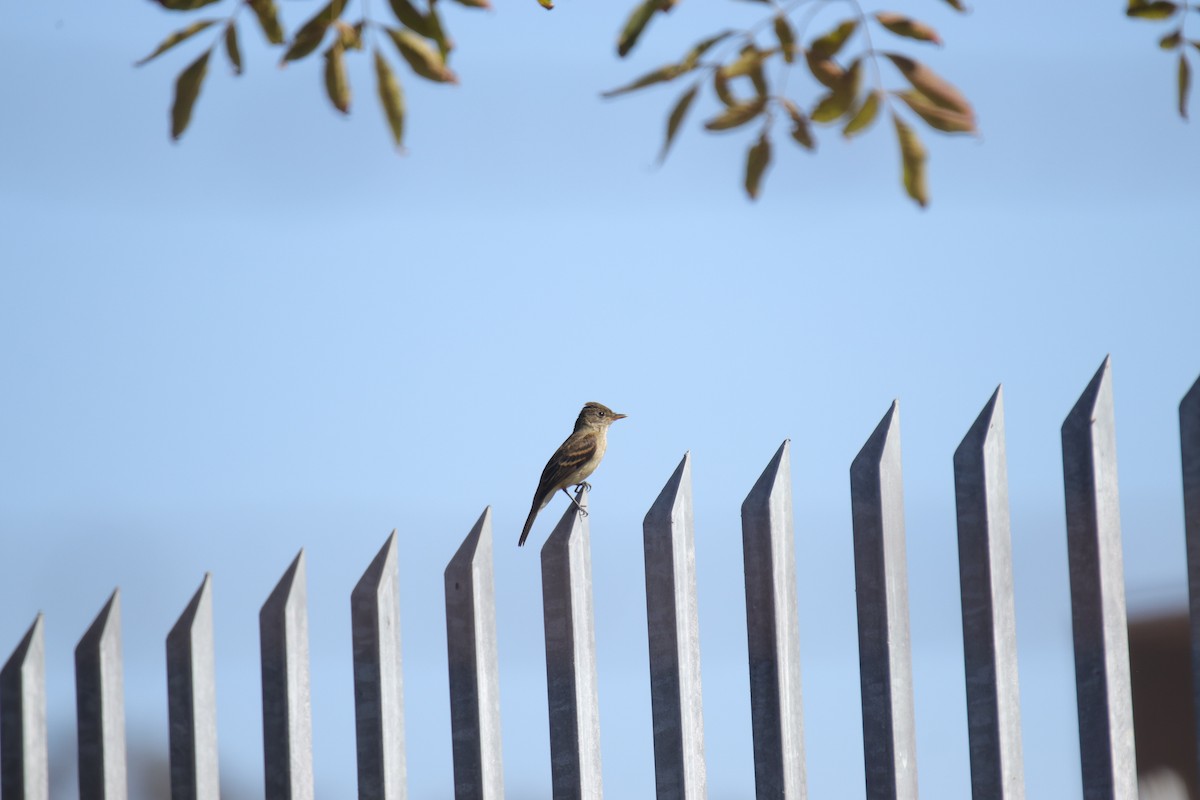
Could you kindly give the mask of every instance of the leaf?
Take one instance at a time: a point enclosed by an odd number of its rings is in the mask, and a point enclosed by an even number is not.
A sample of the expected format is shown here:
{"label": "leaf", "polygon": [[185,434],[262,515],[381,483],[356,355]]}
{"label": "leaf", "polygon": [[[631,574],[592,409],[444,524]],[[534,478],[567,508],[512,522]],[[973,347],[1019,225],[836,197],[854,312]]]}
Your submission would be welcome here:
{"label": "leaf", "polygon": [[724,105],[729,106],[736,105],[741,102],[731,90],[728,81],[719,69],[713,71],[713,88],[718,98]]}
{"label": "leaf", "polygon": [[734,33],[732,30],[726,30],[699,42],[690,50],[685,58],[683,63],[690,67],[697,66],[700,60],[707,51],[717,44],[726,39]]}
{"label": "leaf", "polygon": [[805,55],[810,71],[816,80],[828,88],[835,88],[841,80],[844,74],[844,70],[832,60],[816,57],[811,50]]}
{"label": "leaf", "polygon": [[249,0],[249,5],[258,19],[260,27],[268,41],[273,44],[282,44],[286,37],[278,19],[278,13],[274,0]]}
{"label": "leaf", "polygon": [[874,121],[877,115],[882,97],[882,91],[876,90],[870,93],[857,112],[844,128],[842,132],[844,137],[848,138],[868,128]]}
{"label": "leaf", "polygon": [[1178,77],[1178,98],[1179,112],[1181,117],[1186,120],[1188,119],[1188,99],[1190,87],[1190,66],[1185,56],[1181,53],[1179,58]]}
{"label": "leaf", "polygon": [[879,23],[886,29],[897,35],[917,40],[941,44],[941,39],[933,28],[923,23],[896,13],[888,12],[879,12],[874,15]]}
{"label": "leaf", "polygon": [[394,15],[401,24],[418,34],[427,38],[431,38],[428,22],[425,16],[415,8],[409,0],[388,0]]}
{"label": "leaf", "polygon": [[164,9],[175,11],[188,11],[197,9],[218,1],[219,0],[156,0]]}
{"label": "leaf", "polygon": [[945,2],[956,10],[964,14],[967,10],[966,6],[959,0],[945,0]]}
{"label": "leaf", "polygon": [[810,50],[817,59],[829,59],[835,55],[854,32],[858,24],[856,20],[848,20],[843,22],[833,30],[821,37],[813,41]]}
{"label": "leaf", "polygon": [[444,62],[448,58],[449,54],[454,48],[454,43],[445,33],[435,6],[432,2],[425,18],[429,33],[427,37],[436,43]]}
{"label": "leaf", "polygon": [[765,129],[755,144],[749,149],[747,157],[744,185],[747,193],[752,200],[757,199],[762,179],[771,157],[771,145]]}
{"label": "leaf", "polygon": [[318,48],[330,25],[339,18],[348,0],[330,0],[330,2],[299,28],[281,61],[281,65],[304,58]]}
{"label": "leaf", "polygon": [[660,7],[661,0],[644,0],[634,8],[627,20],[619,36],[617,49],[619,56],[624,57],[632,50],[653,15]]}
{"label": "leaf", "polygon": [[201,20],[173,33],[161,42],[152,53],[138,61],[133,65],[140,67],[180,43],[215,24],[218,20]]}
{"label": "leaf", "polygon": [[907,194],[923,208],[928,204],[928,196],[925,167],[928,154],[914,130],[894,114],[893,118],[898,138],[901,152],[903,169],[902,174],[903,181]]}
{"label": "leaf", "polygon": [[211,52],[211,48],[181,72],[176,81],[174,98],[171,115],[172,126],[171,131],[172,139],[178,140],[187,128],[207,70],[207,65]]}
{"label": "leaf", "polygon": [[401,86],[390,66],[378,49],[374,49],[374,58],[378,95],[386,116],[391,134],[398,149],[403,149],[403,139],[405,115],[405,107],[403,94]]}
{"label": "leaf", "polygon": [[976,132],[976,125],[973,116],[937,105],[929,100],[924,94],[914,91],[896,93],[909,107],[929,125],[937,130],[948,133],[971,133]]}
{"label": "leaf", "polygon": [[610,98],[656,84],[670,81],[691,70],[683,64],[673,64],[661,67],[636,79],[629,84],[602,93],[601,97]]}
{"label": "leaf", "polygon": [[539,4],[545,9],[550,10],[554,8],[553,1],[551,0],[538,0]]}
{"label": "leaf", "polygon": [[773,24],[776,36],[780,44],[780,48],[785,62],[789,64],[793,63],[795,56],[796,37],[793,29],[785,14],[781,13],[774,18]]}
{"label": "leaf", "polygon": [[224,43],[227,55],[234,69],[235,74],[239,75],[243,72],[242,62],[236,26],[232,21],[226,27],[224,38]]}
{"label": "leaf", "polygon": [[1164,50],[1169,50],[1179,48],[1183,42],[1182,33],[1182,29],[1178,29],[1163,36],[1159,41],[1159,47]]}
{"label": "leaf", "polygon": [[723,131],[733,129],[747,123],[763,112],[766,104],[766,98],[760,97],[751,101],[730,106],[722,112],[705,123],[705,128],[710,131]]}
{"label": "leaf", "polygon": [[449,83],[458,83],[457,77],[453,71],[446,67],[441,55],[427,44],[425,40],[408,31],[389,27],[385,29],[402,56],[416,74],[434,82]]}
{"label": "leaf", "polygon": [[686,91],[680,96],[669,114],[665,139],[658,159],[660,163],[664,162],[678,131],[682,124],[698,92],[699,83]]}
{"label": "leaf", "polygon": [[842,76],[835,87],[830,92],[823,96],[811,113],[812,120],[818,122],[832,122],[849,112],[858,93],[858,89],[861,82],[861,61],[856,59],[849,69]]}
{"label": "leaf", "polygon": [[486,9],[492,9],[489,0],[454,0],[461,5],[469,8]]}
{"label": "leaf", "polygon": [[361,21],[352,26],[340,20],[335,23],[338,34],[338,41],[345,50],[363,50],[362,33],[364,23]]}
{"label": "leaf", "polygon": [[1159,20],[1166,19],[1174,15],[1179,9],[1178,4],[1167,0],[1154,0],[1150,2],[1138,2],[1129,6],[1126,13],[1128,17],[1153,20]]}
{"label": "leaf", "polygon": [[334,107],[345,115],[350,111],[351,96],[344,58],[344,48],[341,41],[336,41],[325,53],[324,80],[327,94]]}
{"label": "leaf", "polygon": [[959,90],[947,82],[922,63],[897,54],[885,53],[913,86],[937,105],[973,117],[973,112],[969,103]]}
{"label": "leaf", "polygon": [[789,99],[784,98],[781,103],[788,112],[793,124],[790,137],[800,145],[810,151],[815,150],[816,143],[811,134],[808,120],[800,109]]}

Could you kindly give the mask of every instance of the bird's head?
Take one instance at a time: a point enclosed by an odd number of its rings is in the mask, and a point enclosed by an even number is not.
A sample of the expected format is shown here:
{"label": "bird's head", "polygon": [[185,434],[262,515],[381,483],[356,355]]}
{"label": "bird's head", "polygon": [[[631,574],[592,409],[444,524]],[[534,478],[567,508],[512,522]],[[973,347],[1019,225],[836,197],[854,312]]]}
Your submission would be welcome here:
{"label": "bird's head", "polygon": [[600,403],[590,402],[584,405],[576,422],[575,429],[588,428],[595,428],[606,429],[614,420],[625,418],[625,414],[616,413]]}

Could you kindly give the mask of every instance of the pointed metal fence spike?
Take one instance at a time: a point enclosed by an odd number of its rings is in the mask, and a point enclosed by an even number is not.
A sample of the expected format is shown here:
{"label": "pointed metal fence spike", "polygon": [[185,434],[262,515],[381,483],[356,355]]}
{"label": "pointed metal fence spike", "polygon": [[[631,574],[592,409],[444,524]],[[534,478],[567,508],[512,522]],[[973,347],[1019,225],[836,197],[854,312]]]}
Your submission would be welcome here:
{"label": "pointed metal fence spike", "polygon": [[[1179,408],[1181,451],[1185,520],[1185,531],[1188,573],[1191,634],[1192,672],[1192,686],[1198,745],[1200,748],[1200,379],[1196,380],[1181,402]],[[1196,764],[1200,769],[1200,749],[1196,754]]]}
{"label": "pointed metal fence spike", "polygon": [[262,678],[264,749],[264,770],[267,800],[313,800],[312,731],[309,677],[309,650],[306,593],[305,555],[302,549],[261,608],[259,616]]}
{"label": "pointed metal fence spike", "polygon": [[[590,537],[588,520],[571,504],[541,550],[542,581],[550,731],[553,800],[602,800],[600,739],[593,608],[591,585]],[[586,509],[587,493],[585,489],[579,496],[579,503]]]}
{"label": "pointed metal fence spike", "polygon": [[45,678],[45,643],[43,614],[39,614],[0,672],[0,796],[5,800],[49,800]]}
{"label": "pointed metal fence spike", "polygon": [[759,799],[801,800],[807,796],[802,716],[802,706],[789,441],[784,441],[741,505],[756,793]]}
{"label": "pointed metal fence spike", "polygon": [[403,800],[407,796],[401,641],[397,563],[397,535],[394,529],[351,593],[351,610],[356,722],[358,753],[358,797],[362,800]]}
{"label": "pointed metal fence spike", "polygon": [[119,588],[117,588],[75,649],[80,800],[127,800],[127,774]]}
{"label": "pointed metal fence spike", "polygon": [[205,578],[166,638],[171,798],[175,800],[219,800],[219,780],[211,575],[206,573]]}
{"label": "pointed metal fence spike", "polygon": [[706,796],[706,774],[703,719],[690,454],[685,455],[645,517],[643,525],[647,614],[657,800],[703,800]]}
{"label": "pointed metal fence spike", "polygon": [[444,573],[455,792],[456,800],[500,800],[504,797],[493,564],[492,510],[489,505],[475,524],[448,565]]}
{"label": "pointed metal fence spike", "polygon": [[868,800],[915,800],[917,796],[917,768],[907,580],[898,402],[894,402],[855,459],[850,469],[857,600],[866,787]]}
{"label": "pointed metal fence spike", "polygon": [[1138,800],[1118,494],[1115,431],[1110,358],[1106,359],[1062,425],[1063,463],[1081,763],[1084,796],[1090,800]]}
{"label": "pointed metal fence spike", "polygon": [[1002,390],[998,387],[954,453],[954,466],[970,756],[973,800],[1022,800],[1025,796],[1021,738],[1010,524]]}

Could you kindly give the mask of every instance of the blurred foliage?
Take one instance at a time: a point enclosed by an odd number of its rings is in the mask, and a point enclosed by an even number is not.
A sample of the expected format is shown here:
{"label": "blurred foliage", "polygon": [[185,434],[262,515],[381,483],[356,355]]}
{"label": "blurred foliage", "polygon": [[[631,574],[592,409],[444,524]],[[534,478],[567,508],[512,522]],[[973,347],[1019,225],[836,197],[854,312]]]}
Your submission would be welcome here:
{"label": "blurred foliage", "polygon": [[[760,196],[771,161],[777,121],[796,146],[815,153],[818,129],[837,129],[846,140],[870,130],[882,112],[893,120],[903,188],[922,208],[928,204],[927,152],[918,132],[920,126],[941,134],[977,134],[974,108],[961,92],[924,63],[906,54],[877,48],[875,39],[916,46],[943,45],[937,30],[924,22],[889,10],[869,14],[858,0],[733,0],[763,6],[763,18],[745,30],[721,30],[695,43],[682,57],[602,95],[609,98],[676,81],[688,84],[670,106],[659,161],[664,161],[704,88],[712,93],[714,111],[701,126],[715,135],[749,126],[758,129],[746,153],[743,186],[751,200]],[[407,113],[402,82],[391,61],[404,62],[411,73],[427,81],[454,84],[458,79],[447,63],[454,44],[446,32],[437,0],[386,0],[392,14],[385,21],[368,16],[368,3],[361,3],[362,15],[354,21],[342,19],[349,0],[330,0],[289,36],[281,24],[275,0],[154,0],[166,10],[190,13],[224,1],[233,8],[228,17],[197,19],[165,38],[137,67],[218,25],[219,32],[178,76],[171,111],[171,137],[176,140],[188,129],[213,50],[220,44],[235,75],[243,71],[238,25],[240,12],[247,7],[268,44],[284,49],[279,66],[305,58],[323,47],[325,92],[334,109],[347,115],[353,98],[345,59],[352,54],[372,52],[377,95],[394,144],[402,150]],[[1186,38],[1187,11],[1200,11],[1200,6],[1162,0],[1128,0],[1128,17],[1168,23],[1171,28],[1158,40],[1162,50],[1177,51],[1178,112],[1186,120],[1191,79],[1188,46],[1200,51],[1200,40]],[[639,0],[620,29],[616,51],[622,59],[634,50],[654,19],[671,11],[680,0]],[[845,18],[811,36],[809,32],[819,14],[832,8],[850,12]],[[489,0],[444,0],[469,8],[489,9]],[[941,0],[959,13],[968,11],[962,0]],[[802,74],[802,90],[789,89],[792,73]],[[537,0],[544,8],[553,9],[553,0]]]}

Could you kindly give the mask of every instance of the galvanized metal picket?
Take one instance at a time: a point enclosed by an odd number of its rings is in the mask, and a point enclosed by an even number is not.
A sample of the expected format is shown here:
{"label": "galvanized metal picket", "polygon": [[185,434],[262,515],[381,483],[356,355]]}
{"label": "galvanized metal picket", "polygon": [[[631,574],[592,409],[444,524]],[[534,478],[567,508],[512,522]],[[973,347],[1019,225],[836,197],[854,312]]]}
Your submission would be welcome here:
{"label": "galvanized metal picket", "polygon": [[[1085,800],[1137,800],[1137,783],[1118,496],[1111,363],[1106,359],[1061,427],[1082,779]],[[972,793],[974,800],[1025,800],[1003,398],[998,388],[953,454]],[[866,786],[868,800],[916,800],[916,749],[898,405],[893,403],[850,467]],[[807,798],[789,443],[782,443],[741,507],[756,796],[761,800],[801,800]],[[707,794],[690,454],[685,455],[647,514],[643,525],[656,792],[659,800],[702,800]],[[542,548],[541,561],[553,797],[557,800],[602,799],[600,729],[588,517],[571,505]],[[455,797],[459,800],[501,800],[504,796],[491,508],[487,508],[444,570]],[[393,531],[350,594],[360,800],[405,800],[407,791],[397,540]],[[300,551],[260,610],[264,759],[267,800],[313,800],[305,554]],[[219,796],[212,580],[208,574],[166,638],[171,793],[173,800],[216,800]],[[115,591],[75,649],[81,800],[125,800],[127,795],[119,591]],[[0,800],[48,800],[44,619],[39,614],[0,672]],[[1179,406],[1194,682],[1200,688],[1200,379]],[[1193,699],[1200,722],[1200,690]]]}

